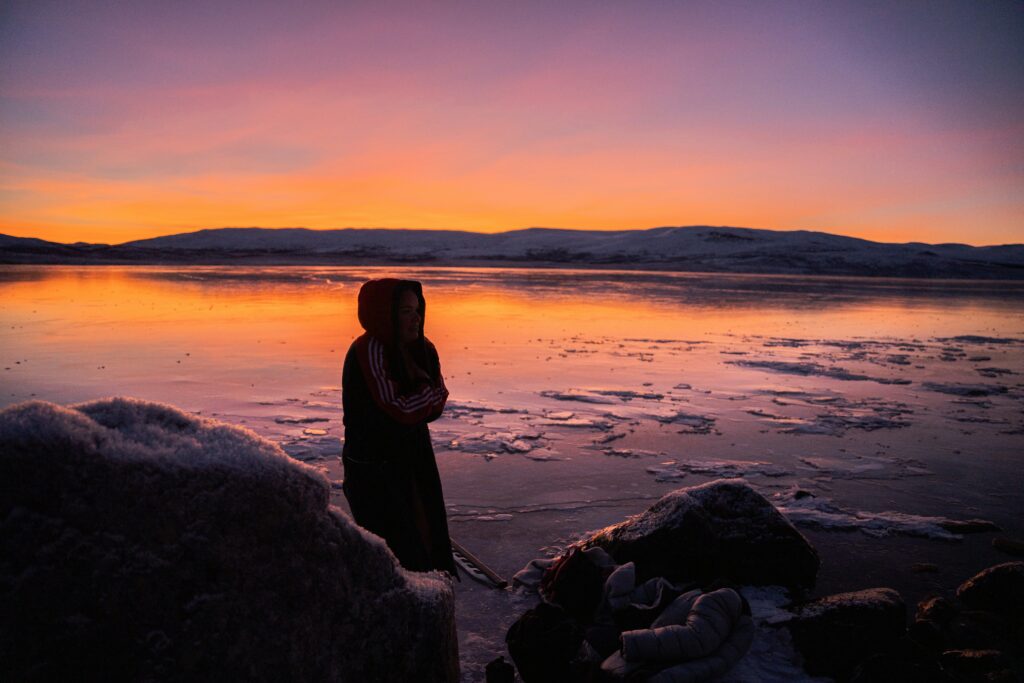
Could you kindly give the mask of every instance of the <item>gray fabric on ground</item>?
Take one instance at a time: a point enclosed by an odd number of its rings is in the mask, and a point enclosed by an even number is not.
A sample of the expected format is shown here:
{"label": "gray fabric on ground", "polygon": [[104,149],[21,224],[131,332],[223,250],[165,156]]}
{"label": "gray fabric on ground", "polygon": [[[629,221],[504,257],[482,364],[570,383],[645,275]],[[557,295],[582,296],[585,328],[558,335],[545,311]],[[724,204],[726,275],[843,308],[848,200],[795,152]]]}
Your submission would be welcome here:
{"label": "gray fabric on ground", "polygon": [[711,655],[727,639],[742,612],[742,600],[736,592],[726,587],[703,595],[698,591],[692,591],[681,596],[668,606],[654,622],[651,629],[623,632],[622,637],[622,654],[627,661],[667,662],[694,659]]}
{"label": "gray fabric on ground", "polygon": [[536,558],[531,560],[525,567],[513,575],[513,585],[519,585],[531,588],[537,588],[540,584],[542,578],[547,569],[553,564],[557,558]]}
{"label": "gray fabric on ground", "polygon": [[723,674],[734,666],[748,651],[753,641],[755,626],[751,617],[744,615],[738,621],[728,639],[713,655],[699,659],[682,663],[662,670],[648,679],[648,683],[696,683],[710,680]]}
{"label": "gray fabric on ground", "polygon": [[[645,676],[654,683],[697,683],[710,680],[728,671],[747,653],[753,641],[755,626],[751,616],[743,614],[743,600],[735,590],[724,588],[705,594],[696,589],[684,593],[671,602],[652,623],[651,628],[626,631],[621,634],[621,648],[602,662],[601,669],[615,681]],[[594,624],[614,624],[614,615],[630,608],[653,609],[685,587],[673,583],[662,577],[656,577],[636,586],[636,564],[628,562],[615,568],[605,581],[602,601],[595,615]],[[556,560],[552,559],[535,559],[514,576],[515,583],[538,588],[545,572]],[[615,567],[614,559],[600,547],[591,547],[582,552],[599,568]],[[584,658],[592,661],[600,655],[584,641]]]}
{"label": "gray fabric on ground", "polygon": [[744,615],[741,596],[731,589],[723,588],[707,594],[694,590],[679,596],[654,622],[651,629],[628,631],[622,634],[622,648],[603,662],[602,669],[614,678],[622,678],[648,671],[652,680],[661,683],[692,683],[708,680],[727,671],[747,652],[753,640],[754,625],[750,615]]}
{"label": "gray fabric on ground", "polygon": [[653,578],[638,586],[635,583],[636,570],[634,562],[628,562],[616,568],[606,581],[604,599],[605,605],[613,613],[631,606],[643,609],[653,608],[660,603],[665,591],[680,590],[677,586],[662,577]]}

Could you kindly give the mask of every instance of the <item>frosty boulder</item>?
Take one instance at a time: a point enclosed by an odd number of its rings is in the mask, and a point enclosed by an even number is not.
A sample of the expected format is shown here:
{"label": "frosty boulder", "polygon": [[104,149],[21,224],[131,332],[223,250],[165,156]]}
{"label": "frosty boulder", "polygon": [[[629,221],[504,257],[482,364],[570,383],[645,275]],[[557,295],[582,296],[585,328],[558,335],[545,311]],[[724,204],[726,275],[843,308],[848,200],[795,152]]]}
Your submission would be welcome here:
{"label": "frosty boulder", "polygon": [[619,562],[635,562],[639,579],[643,580],[659,576],[675,581],[711,582],[716,579],[727,579],[741,584],[813,587],[820,564],[816,551],[782,514],[766,499],[741,480],[715,480],[699,486],[678,489],[667,494],[644,512],[599,532],[582,543],[586,547],[602,547]]}
{"label": "frosty boulder", "polygon": [[11,680],[106,678],[195,680],[215,675],[226,680],[456,680],[458,673],[451,585],[441,575],[410,573],[399,568],[384,542],[355,526],[343,512],[328,506],[329,483],[315,471],[291,460],[275,445],[246,430],[191,416],[168,406],[127,399],[109,399],[66,408],[43,402],[22,403],[0,412],[0,640],[0,679]]}

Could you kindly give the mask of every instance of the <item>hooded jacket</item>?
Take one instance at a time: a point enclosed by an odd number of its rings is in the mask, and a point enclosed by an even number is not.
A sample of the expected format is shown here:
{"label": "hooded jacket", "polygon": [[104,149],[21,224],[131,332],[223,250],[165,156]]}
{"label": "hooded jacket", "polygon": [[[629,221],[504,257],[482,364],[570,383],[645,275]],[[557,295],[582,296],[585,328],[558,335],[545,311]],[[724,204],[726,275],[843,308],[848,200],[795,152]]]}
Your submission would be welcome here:
{"label": "hooded jacket", "polygon": [[[420,571],[439,569],[455,574],[442,491],[427,423],[441,416],[448,395],[434,346],[423,335],[425,303],[420,283],[410,280],[382,279],[365,282],[358,295],[358,316],[365,333],[352,343],[345,360],[342,383],[345,436],[343,455],[345,474],[343,489],[356,522],[385,540],[404,568]],[[421,323],[417,339],[408,345],[413,361],[426,372],[428,379],[410,377],[403,360],[398,336],[398,302],[408,290],[418,298]]]}

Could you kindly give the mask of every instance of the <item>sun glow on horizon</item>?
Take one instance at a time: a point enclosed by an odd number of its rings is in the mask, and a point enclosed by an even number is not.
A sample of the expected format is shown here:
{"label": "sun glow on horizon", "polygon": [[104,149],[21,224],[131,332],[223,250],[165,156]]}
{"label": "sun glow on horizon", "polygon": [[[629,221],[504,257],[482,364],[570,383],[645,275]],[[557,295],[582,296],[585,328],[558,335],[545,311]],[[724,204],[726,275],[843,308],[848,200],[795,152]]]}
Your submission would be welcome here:
{"label": "sun glow on horizon", "polygon": [[1024,77],[1023,18],[997,5],[951,4],[945,14],[904,7],[885,12],[865,6],[788,6],[742,13],[716,3],[679,5],[466,7],[442,2],[429,11],[414,3],[391,8],[314,3],[298,13],[255,2],[242,14],[227,0],[173,9],[143,0],[131,14],[100,6],[68,13],[37,3],[14,3],[0,20],[0,232],[61,242],[121,242],[202,229],[235,226],[311,228],[375,227],[496,232],[535,226],[600,230],[703,225],[822,231],[885,242],[961,242],[978,245],[1024,242]]}

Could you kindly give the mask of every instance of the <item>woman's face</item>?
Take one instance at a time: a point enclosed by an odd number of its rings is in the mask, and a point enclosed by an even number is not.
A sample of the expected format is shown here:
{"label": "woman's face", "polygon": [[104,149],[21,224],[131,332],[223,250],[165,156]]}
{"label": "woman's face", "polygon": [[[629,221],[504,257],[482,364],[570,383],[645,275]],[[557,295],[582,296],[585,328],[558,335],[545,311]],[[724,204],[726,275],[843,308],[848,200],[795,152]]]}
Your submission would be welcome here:
{"label": "woman's face", "polygon": [[402,292],[399,300],[398,317],[398,334],[402,343],[409,343],[418,339],[420,331],[421,319],[419,312],[419,300],[414,292],[407,290]]}

